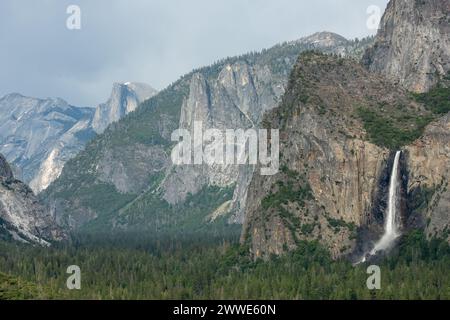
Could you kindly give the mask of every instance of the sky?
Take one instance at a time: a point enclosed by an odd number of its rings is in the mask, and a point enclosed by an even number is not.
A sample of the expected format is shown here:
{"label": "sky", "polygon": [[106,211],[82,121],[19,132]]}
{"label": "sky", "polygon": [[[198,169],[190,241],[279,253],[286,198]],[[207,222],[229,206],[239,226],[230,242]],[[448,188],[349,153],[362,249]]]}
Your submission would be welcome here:
{"label": "sky", "polygon": [[[61,97],[73,105],[94,107],[107,100],[114,82],[142,81],[160,90],[195,68],[211,64],[222,58],[270,47],[280,42],[298,39],[319,31],[332,31],[350,39],[363,37],[376,33],[376,28],[369,28],[367,23],[376,13],[370,6],[376,6],[383,12],[389,0],[156,0],[0,0],[0,96],[14,92],[39,98]],[[66,22],[78,22],[67,9],[71,4],[80,8],[80,29],[69,29]]]}

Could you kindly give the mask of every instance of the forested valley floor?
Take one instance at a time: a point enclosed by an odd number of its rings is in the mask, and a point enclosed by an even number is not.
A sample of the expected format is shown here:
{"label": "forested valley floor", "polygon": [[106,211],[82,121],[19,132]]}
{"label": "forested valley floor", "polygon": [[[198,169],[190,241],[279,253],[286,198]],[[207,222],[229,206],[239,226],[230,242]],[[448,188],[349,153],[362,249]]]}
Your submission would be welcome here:
{"label": "forested valley floor", "polygon": [[[367,265],[353,266],[346,260],[332,261],[326,250],[316,243],[301,243],[296,251],[282,257],[274,257],[266,261],[253,261],[248,254],[248,248],[239,245],[237,233],[229,236],[217,235],[199,235],[155,238],[147,235],[98,235],[94,236],[80,235],[73,237],[71,243],[56,244],[49,248],[36,247],[4,241],[0,243],[0,299],[450,299],[450,249],[448,243],[439,240],[427,241],[422,233],[414,232],[405,236],[393,254],[379,263],[381,270],[381,289],[372,291],[367,288]],[[69,265],[78,265],[81,270],[81,290],[67,290],[66,281],[69,276],[66,272]]]}

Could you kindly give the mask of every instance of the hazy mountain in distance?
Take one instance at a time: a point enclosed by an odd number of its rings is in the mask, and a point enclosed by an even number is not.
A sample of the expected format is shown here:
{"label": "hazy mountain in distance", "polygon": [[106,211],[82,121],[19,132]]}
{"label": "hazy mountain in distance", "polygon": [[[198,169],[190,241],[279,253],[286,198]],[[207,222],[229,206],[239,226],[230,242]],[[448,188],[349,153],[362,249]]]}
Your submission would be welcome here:
{"label": "hazy mountain in distance", "polygon": [[141,83],[132,83],[128,82],[123,84],[119,83],[114,84],[110,97],[107,102],[99,105],[96,110],[92,123],[92,127],[96,133],[101,133],[106,129],[108,125],[119,120],[128,113],[133,111],[137,108],[139,104],[155,95],[157,91],[147,84]]}
{"label": "hazy mountain in distance", "polygon": [[33,189],[38,192],[45,188],[52,180],[58,170],[57,157],[70,157],[69,153],[61,155],[62,151],[58,152],[56,148],[62,149],[69,143],[71,149],[79,151],[82,147],[94,134],[89,125],[95,109],[90,108],[81,108],[70,105],[65,101],[59,98],[39,99],[13,93],[0,98],[0,150],[11,163],[21,171],[23,181],[32,185]]}
{"label": "hazy mountain in distance", "polygon": [[46,189],[60,174],[65,163],[83,149],[86,143],[92,139],[96,134],[103,131],[109,124],[118,120],[126,114],[136,109],[139,104],[157,92],[148,85],[141,83],[131,83],[121,84],[115,83],[108,102],[100,105],[96,108],[83,108],[69,105],[66,101],[59,98],[39,99],[30,97],[26,97],[16,93],[7,95],[0,99],[0,150],[12,164],[15,172],[20,173],[20,177],[24,182],[28,183],[35,193],[39,193]]}

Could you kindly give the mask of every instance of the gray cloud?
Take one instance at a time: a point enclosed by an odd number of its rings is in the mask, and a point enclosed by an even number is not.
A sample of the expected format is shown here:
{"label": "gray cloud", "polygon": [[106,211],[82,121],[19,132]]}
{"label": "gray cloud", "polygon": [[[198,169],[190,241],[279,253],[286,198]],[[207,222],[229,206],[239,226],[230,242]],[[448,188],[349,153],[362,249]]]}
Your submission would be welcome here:
{"label": "gray cloud", "polygon": [[[324,0],[310,1],[288,0],[63,0],[1,0],[0,5],[0,96],[12,92],[39,97],[59,96],[73,104],[93,106],[105,100],[109,94],[113,82],[137,81],[147,82],[159,90],[194,68],[210,64],[221,58],[264,48],[288,40],[292,40],[320,31],[332,31],[349,38],[362,37],[374,33],[366,27],[368,5],[374,4],[384,10],[388,0]],[[82,12],[82,30],[71,31],[66,28],[66,7],[71,4],[80,5]]]}

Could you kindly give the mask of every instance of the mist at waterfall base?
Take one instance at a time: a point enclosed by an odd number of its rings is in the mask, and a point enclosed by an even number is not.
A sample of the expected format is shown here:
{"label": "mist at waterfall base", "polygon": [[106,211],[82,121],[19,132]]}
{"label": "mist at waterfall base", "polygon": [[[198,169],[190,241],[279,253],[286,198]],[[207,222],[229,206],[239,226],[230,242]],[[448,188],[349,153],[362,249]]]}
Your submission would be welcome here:
{"label": "mist at waterfall base", "polygon": [[[397,151],[395,157],[391,175],[390,180],[389,189],[388,206],[386,214],[384,229],[384,233],[380,240],[375,244],[374,248],[370,251],[369,256],[372,256],[376,254],[381,251],[385,251],[391,248],[394,242],[400,235],[399,229],[397,224],[397,220],[398,202],[400,185],[399,181],[400,177],[399,170],[399,164],[401,153],[401,151]],[[363,255],[365,256],[357,263],[362,263],[366,261],[367,255]]]}

